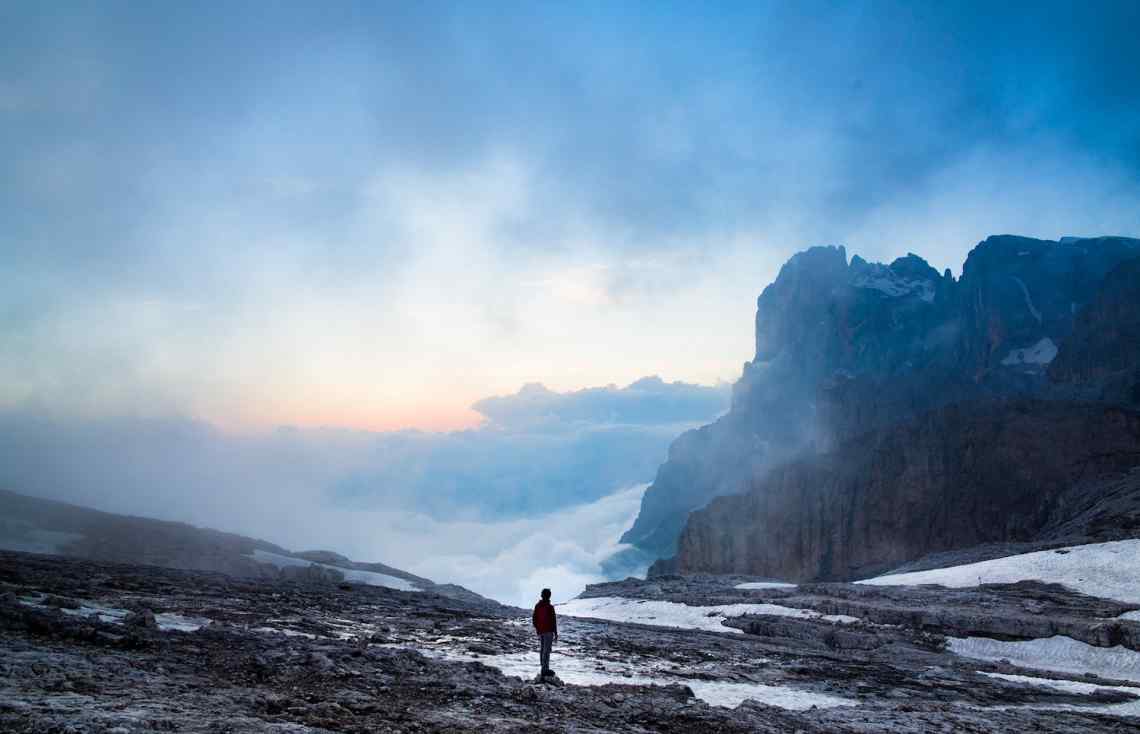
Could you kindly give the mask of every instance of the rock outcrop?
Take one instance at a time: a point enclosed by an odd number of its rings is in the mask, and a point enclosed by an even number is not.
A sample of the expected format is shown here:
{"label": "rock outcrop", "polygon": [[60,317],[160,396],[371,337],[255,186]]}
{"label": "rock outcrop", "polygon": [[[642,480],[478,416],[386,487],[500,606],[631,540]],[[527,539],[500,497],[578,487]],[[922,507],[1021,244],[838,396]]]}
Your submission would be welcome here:
{"label": "rock outcrop", "polygon": [[[883,441],[892,428],[952,404],[1030,398],[1106,397],[1098,372],[1089,382],[1060,388],[1060,373],[1051,375],[1049,367],[1071,340],[1116,338],[1083,322],[1104,323],[1093,312],[1115,313],[1136,300],[1128,289],[1131,271],[1106,279],[1110,271],[1140,256],[1140,240],[1117,238],[1039,240],[1005,235],[988,238],[969,253],[960,278],[938,273],[915,254],[885,265],[850,258],[842,247],[816,247],[794,256],[757,300],[756,352],[735,386],[731,411],[716,423],[678,437],[645,497],[638,519],[622,539],[661,557],[673,554],[689,513],[717,497],[749,491],[772,468],[799,458],[824,456],[841,450],[862,435],[874,433]],[[1123,395],[1135,384],[1119,374],[1110,395]],[[1068,351],[1082,352],[1075,342]]]}

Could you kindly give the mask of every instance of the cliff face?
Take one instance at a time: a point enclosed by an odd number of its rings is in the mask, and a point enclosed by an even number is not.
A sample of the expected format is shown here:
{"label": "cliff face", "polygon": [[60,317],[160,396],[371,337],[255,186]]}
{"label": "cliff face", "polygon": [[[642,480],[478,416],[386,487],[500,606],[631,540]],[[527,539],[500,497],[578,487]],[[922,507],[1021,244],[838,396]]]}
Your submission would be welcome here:
{"label": "cliff face", "polygon": [[1109,273],[1095,300],[1077,315],[1073,332],[1049,367],[1049,376],[1057,385],[1071,388],[1077,397],[1119,403],[1140,407],[1140,257],[1123,263]]}
{"label": "cliff face", "polygon": [[678,438],[646,494],[638,519],[622,539],[663,557],[673,553],[689,512],[720,496],[743,492],[770,469],[793,458],[830,453],[866,432],[882,431],[940,407],[964,401],[1040,396],[1052,390],[1047,369],[1073,331],[1079,313],[1094,300],[1110,269],[1140,255],[1140,240],[1113,238],[1047,241],[996,235],[971,250],[959,279],[935,271],[915,254],[886,265],[869,263],[856,256],[849,263],[843,247],[815,247],[792,258],[757,300],[756,351],[734,388],[731,411],[718,422]]}
{"label": "cliff face", "polygon": [[[1016,400],[954,405],[931,411],[908,423],[866,434],[835,452],[782,465],[753,480],[747,493],[717,498],[706,507],[691,514],[682,535],[675,568],[679,572],[744,573],[796,581],[857,579],[881,573],[927,554],[989,543],[1034,541],[1053,534],[1052,529],[1068,525],[1069,536],[1089,537],[1094,529],[1070,525],[1090,508],[1074,498],[1086,496],[1090,489],[1120,478],[1130,467],[1140,465],[1140,413],[1093,403]],[[1131,495],[1140,499],[1139,476]]]}

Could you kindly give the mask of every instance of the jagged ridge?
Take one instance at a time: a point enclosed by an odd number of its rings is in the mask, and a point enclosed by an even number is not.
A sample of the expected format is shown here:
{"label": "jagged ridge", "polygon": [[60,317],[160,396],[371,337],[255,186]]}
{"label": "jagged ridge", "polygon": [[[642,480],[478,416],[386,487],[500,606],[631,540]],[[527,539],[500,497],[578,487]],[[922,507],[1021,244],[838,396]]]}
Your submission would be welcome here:
{"label": "jagged ridge", "polygon": [[913,253],[888,265],[870,264],[856,256],[849,263],[844,247],[815,247],[794,256],[757,300],[756,353],[734,388],[732,410],[718,422],[679,437],[646,494],[638,519],[623,539],[662,557],[672,554],[688,513],[719,496],[743,492],[770,468],[797,457],[829,452],[860,434],[889,427],[945,405],[966,401],[1061,393],[1048,376],[1048,366],[1074,330],[1079,313],[1094,299],[1109,270],[1140,255],[1140,240],[1113,237],[1051,241],[1004,235],[989,238],[970,251],[960,279],[938,273]]}

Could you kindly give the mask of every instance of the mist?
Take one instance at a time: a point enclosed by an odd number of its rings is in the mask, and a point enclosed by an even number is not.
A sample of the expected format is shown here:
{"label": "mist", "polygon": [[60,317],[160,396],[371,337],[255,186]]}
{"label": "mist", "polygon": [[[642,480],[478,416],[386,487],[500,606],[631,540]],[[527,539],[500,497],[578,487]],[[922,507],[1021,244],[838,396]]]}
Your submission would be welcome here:
{"label": "mist", "polygon": [[249,434],[232,434],[202,421],[127,417],[79,420],[26,411],[0,411],[0,487],[108,511],[186,522],[265,539],[291,549],[331,549],[357,560],[383,562],[441,582],[457,583],[497,599],[523,604],[535,583],[558,588],[561,599],[604,577],[603,565],[618,550],[617,539],[632,522],[646,482],[650,481],[671,440],[684,429],[716,417],[728,407],[728,386],[707,387],[645,378],[623,388],[613,386],[563,393],[530,384],[516,394],[492,397],[475,405],[489,417],[479,428],[450,432],[374,432],[339,429],[284,428]]}

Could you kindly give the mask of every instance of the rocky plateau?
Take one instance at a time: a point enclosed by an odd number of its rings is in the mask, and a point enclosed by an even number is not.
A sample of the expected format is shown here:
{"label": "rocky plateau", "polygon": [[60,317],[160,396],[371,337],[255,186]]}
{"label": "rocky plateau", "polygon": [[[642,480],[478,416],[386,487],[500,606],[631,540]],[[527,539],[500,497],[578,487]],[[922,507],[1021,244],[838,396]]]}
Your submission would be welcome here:
{"label": "rocky plateau", "polygon": [[[1016,640],[1063,634],[1137,654],[1140,622],[1115,619],[1140,605],[1097,599],[1058,586],[1033,582],[962,589],[815,584],[798,587],[737,588],[754,576],[675,576],[598,585],[560,609],[560,636],[552,663],[560,678],[556,684],[536,684],[537,650],[526,612],[423,592],[303,579],[245,579],[217,573],[10,553],[0,553],[0,729],[15,732],[402,732],[406,731],[841,732],[942,731],[1132,732],[1140,728],[1140,680],[1034,669],[1014,660],[987,660],[954,652],[948,641],[963,635]],[[575,606],[606,601],[697,610],[707,621],[698,630],[576,616]],[[744,604],[751,612],[723,618],[717,610]]]}

